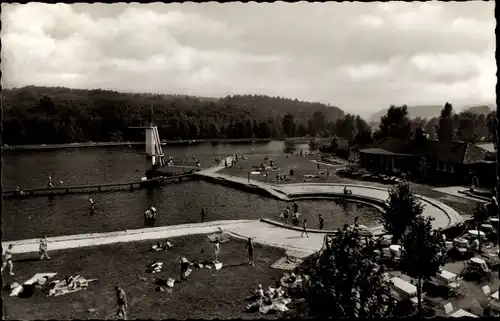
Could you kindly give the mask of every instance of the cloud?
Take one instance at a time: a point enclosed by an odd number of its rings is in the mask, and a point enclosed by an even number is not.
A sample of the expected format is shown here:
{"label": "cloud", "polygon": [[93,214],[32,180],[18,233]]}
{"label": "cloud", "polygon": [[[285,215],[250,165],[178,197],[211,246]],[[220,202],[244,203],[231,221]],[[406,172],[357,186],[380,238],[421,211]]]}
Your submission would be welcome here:
{"label": "cloud", "polygon": [[325,102],[338,105],[348,111],[373,111],[395,103],[420,104],[441,104],[448,100],[457,105],[495,100],[496,74],[493,2],[357,3],[297,3],[249,4],[235,3],[221,4],[212,2],[199,4],[188,3],[167,5],[159,3],[144,5],[119,3],[111,5],[99,4],[51,5],[36,3],[2,5],[2,86],[46,85],[85,88],[108,88],[117,90],[178,93],[213,96],[241,93],[258,93]]}
{"label": "cloud", "polygon": [[384,21],[379,17],[374,15],[362,14],[358,17],[357,22],[361,27],[376,28],[380,27],[383,25]]}

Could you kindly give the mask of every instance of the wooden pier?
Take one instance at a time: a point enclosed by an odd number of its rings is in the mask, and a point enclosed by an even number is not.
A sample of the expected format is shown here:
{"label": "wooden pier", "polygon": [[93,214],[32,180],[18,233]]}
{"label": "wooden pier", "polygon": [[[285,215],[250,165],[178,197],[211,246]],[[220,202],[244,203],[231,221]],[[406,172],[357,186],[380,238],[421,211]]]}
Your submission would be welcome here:
{"label": "wooden pier", "polygon": [[2,193],[4,198],[11,198],[15,197],[20,198],[42,196],[63,195],[81,193],[86,193],[107,192],[121,190],[127,190],[131,191],[133,190],[157,186],[168,183],[180,182],[192,179],[196,179],[196,175],[190,174],[185,174],[168,177],[164,176],[147,180],[119,183],[113,183],[86,185],[70,186],[47,188],[20,190],[23,192],[15,191],[5,191]]}

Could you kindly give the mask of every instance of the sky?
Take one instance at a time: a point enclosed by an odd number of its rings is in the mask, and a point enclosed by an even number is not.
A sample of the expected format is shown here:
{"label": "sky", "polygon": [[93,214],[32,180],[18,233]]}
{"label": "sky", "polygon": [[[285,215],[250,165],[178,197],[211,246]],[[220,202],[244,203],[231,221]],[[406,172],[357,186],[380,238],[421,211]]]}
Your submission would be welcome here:
{"label": "sky", "polygon": [[448,101],[456,105],[494,103],[496,79],[494,2],[432,2],[316,3],[241,3],[123,4],[2,4],[2,86],[9,88],[29,85],[56,86],[90,89],[99,88],[130,92],[150,92],[218,97],[236,94],[260,94],[327,103],[351,112],[367,115],[391,105],[443,105]]}

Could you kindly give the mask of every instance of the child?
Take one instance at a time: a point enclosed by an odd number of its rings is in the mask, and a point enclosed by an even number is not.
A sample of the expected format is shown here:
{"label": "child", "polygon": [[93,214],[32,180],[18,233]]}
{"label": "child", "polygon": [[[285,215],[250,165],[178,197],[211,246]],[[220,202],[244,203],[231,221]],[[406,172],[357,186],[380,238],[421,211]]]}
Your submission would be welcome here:
{"label": "child", "polygon": [[218,239],[217,239],[214,244],[215,261],[215,262],[219,262],[218,259],[218,258],[220,251],[220,243]]}
{"label": "child", "polygon": [[324,226],[324,220],[321,214],[319,214],[319,229],[322,230]]}
{"label": "child", "polygon": [[127,300],[125,292],[117,285],[115,288],[117,300],[117,305],[118,309],[117,310],[116,315],[118,318],[121,314],[122,315],[124,320],[128,319],[127,318],[127,315],[126,310],[128,306],[127,304]]}
{"label": "child", "polygon": [[307,238],[308,236],[309,238],[306,227],[307,219],[304,219],[303,224],[303,232],[302,232],[301,236],[302,238],[305,232]]}
{"label": "child", "polygon": [[48,244],[48,242],[46,238],[46,235],[44,235],[44,236],[41,240],[40,238],[39,252],[40,256],[40,260],[46,259],[49,260],[51,259],[47,252]]}
{"label": "child", "polygon": [[13,270],[12,256],[12,252],[13,244],[10,244],[8,248],[5,252],[3,261],[1,269],[2,275],[6,266],[9,266],[9,271],[10,275],[14,275]]}
{"label": "child", "polygon": [[255,266],[254,265],[254,246],[251,238],[248,238],[248,240],[245,248],[248,249],[249,265]]}

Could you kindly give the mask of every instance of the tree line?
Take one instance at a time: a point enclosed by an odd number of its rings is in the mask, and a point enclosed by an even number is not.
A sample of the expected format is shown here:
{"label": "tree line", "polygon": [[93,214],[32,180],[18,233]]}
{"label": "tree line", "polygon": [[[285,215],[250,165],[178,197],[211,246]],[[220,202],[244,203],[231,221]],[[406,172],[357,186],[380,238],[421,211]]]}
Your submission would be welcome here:
{"label": "tree line", "polygon": [[417,131],[430,139],[436,139],[440,141],[462,141],[474,143],[481,142],[495,142],[496,138],[496,119],[495,112],[492,112],[487,115],[474,113],[467,111],[459,113],[454,113],[451,103],[446,103],[441,111],[440,116],[428,120],[419,118],[411,119],[408,116],[408,108],[404,105],[399,107],[391,106],[385,115],[381,119],[378,130],[373,133],[373,139],[378,140],[389,137],[407,139],[411,137]]}
{"label": "tree line", "polygon": [[279,138],[301,136],[329,136],[336,132],[350,133],[357,128],[368,125],[358,116],[347,115],[338,107],[312,102],[305,102],[294,99],[256,95],[237,95],[220,98],[209,98],[174,95],[123,93],[106,90],[81,90],[58,87],[40,87],[31,86],[18,89],[2,90],[3,110],[3,143],[14,145],[64,143],[92,141],[140,141],[144,139],[143,132],[129,127],[145,125],[153,117],[161,138],[170,140],[181,139],[260,138]]}
{"label": "tree line", "polygon": [[338,107],[312,102],[305,102],[293,99],[260,95],[237,95],[220,98],[213,98],[143,93],[122,93],[106,90],[82,90],[59,87],[40,87],[30,86],[17,89],[2,90],[3,118],[3,143],[14,145],[70,143],[75,142],[140,141],[144,139],[143,132],[129,127],[144,125],[153,117],[161,138],[170,140],[183,139],[259,138],[312,137],[325,137],[336,136],[352,143],[368,144],[375,140],[389,137],[404,138],[411,137],[417,128],[433,140],[494,141],[496,121],[493,113],[486,116],[468,112],[454,113],[451,104],[446,103],[439,118],[409,120],[407,106],[391,106],[381,121],[378,129],[373,133],[367,122],[357,115],[346,114]]}

